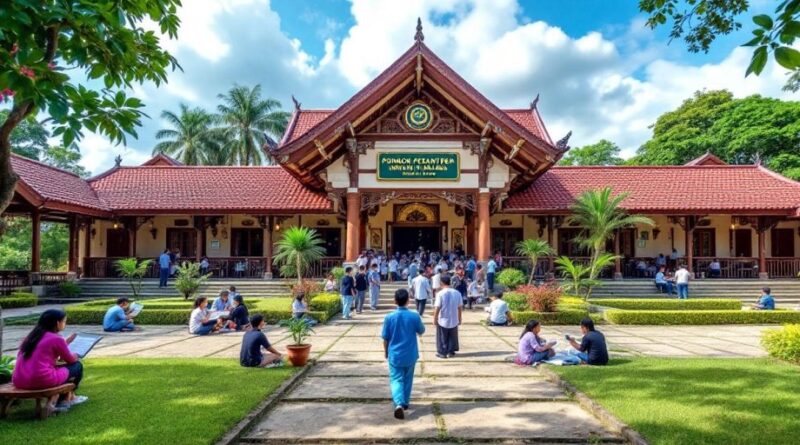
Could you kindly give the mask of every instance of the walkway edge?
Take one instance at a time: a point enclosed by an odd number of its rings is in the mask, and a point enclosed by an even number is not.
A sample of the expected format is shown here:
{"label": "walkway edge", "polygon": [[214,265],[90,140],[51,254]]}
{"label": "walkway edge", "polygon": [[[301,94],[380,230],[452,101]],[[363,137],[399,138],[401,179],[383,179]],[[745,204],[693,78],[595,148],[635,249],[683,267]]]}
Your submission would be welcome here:
{"label": "walkway edge", "polygon": [[593,400],[587,395],[565,380],[559,375],[549,369],[544,365],[539,365],[539,370],[545,378],[558,385],[570,395],[574,397],[580,406],[594,415],[603,424],[612,430],[617,432],[632,445],[649,445],[649,443],[635,430],[620,420],[610,412]]}
{"label": "walkway edge", "polygon": [[221,438],[214,445],[233,445],[238,444],[241,437],[245,432],[249,430],[290,391],[305,377],[316,364],[316,361],[310,361],[306,366],[280,385],[276,390],[249,413]]}

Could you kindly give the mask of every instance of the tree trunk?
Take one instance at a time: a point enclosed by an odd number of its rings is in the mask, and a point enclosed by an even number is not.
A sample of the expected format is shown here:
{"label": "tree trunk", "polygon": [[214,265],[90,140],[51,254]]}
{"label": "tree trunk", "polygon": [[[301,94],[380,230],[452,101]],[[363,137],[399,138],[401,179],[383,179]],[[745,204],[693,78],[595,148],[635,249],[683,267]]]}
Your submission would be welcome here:
{"label": "tree trunk", "polygon": [[296,271],[298,279],[298,286],[302,287],[302,275],[301,266],[302,262],[299,253],[297,254],[296,265]]}
{"label": "tree trunk", "polygon": [[[16,183],[19,177],[12,169],[11,164],[11,148],[10,137],[12,132],[24,118],[30,114],[33,108],[29,102],[22,104],[15,104],[0,128],[0,215],[4,212],[9,205],[13,197]],[[0,223],[0,235],[2,232],[2,223]]]}

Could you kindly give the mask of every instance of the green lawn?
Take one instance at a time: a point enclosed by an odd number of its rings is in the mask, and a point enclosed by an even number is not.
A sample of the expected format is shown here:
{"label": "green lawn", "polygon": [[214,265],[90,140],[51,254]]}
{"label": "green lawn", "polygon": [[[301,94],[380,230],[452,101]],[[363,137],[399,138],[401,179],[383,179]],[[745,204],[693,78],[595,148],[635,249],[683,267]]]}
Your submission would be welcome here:
{"label": "green lawn", "polygon": [[89,402],[73,408],[67,413],[42,421],[33,420],[33,402],[25,402],[13,410],[9,420],[0,420],[0,442],[10,445],[23,444],[58,444],[63,445],[110,444],[212,444],[218,439],[294,372],[294,368],[262,369],[243,368],[233,359],[98,359],[85,360],[85,376],[78,393],[89,396]]}
{"label": "green lawn", "polygon": [[770,359],[682,359],[636,358],[614,360],[606,367],[589,367],[583,366],[551,368],[640,433],[653,445],[674,444],[785,444],[798,443],[800,428],[800,367]]}

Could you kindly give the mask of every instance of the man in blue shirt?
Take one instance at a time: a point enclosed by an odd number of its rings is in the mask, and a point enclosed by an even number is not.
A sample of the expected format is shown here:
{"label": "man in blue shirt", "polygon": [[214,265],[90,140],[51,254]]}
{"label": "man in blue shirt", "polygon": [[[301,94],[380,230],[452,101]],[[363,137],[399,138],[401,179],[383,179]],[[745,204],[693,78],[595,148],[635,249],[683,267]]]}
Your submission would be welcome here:
{"label": "man in blue shirt", "polygon": [[117,298],[116,305],[115,305],[108,309],[104,317],[103,324],[103,330],[107,332],[112,332],[133,331],[135,327],[131,317],[126,314],[126,310],[129,305],[129,299],[125,297]]}
{"label": "man in blue shirt", "polygon": [[474,274],[477,264],[473,256],[470,256],[466,266],[466,271],[467,277],[469,281],[473,281],[474,279]]}
{"label": "man in blue shirt", "polygon": [[488,262],[486,267],[487,279],[487,285],[490,292],[494,291],[494,281],[497,264],[494,259],[495,258],[491,258]]}
{"label": "man in blue shirt", "polygon": [[389,314],[385,318],[382,330],[385,356],[388,361],[389,369],[390,387],[394,404],[394,416],[398,419],[404,419],[404,410],[408,409],[412,389],[415,366],[419,356],[417,341],[417,335],[422,335],[426,330],[419,315],[407,309],[409,294],[406,289],[397,289],[394,298],[397,305],[397,310]]}
{"label": "man in blue shirt", "polygon": [[353,303],[354,296],[356,296],[355,281],[352,275],[352,266],[346,266],[345,273],[340,284],[340,289],[342,304],[342,313],[343,319],[351,319],[351,307]]}
{"label": "man in blue shirt", "polygon": [[666,279],[665,272],[665,266],[661,266],[658,273],[655,276],[655,284],[659,291],[671,295],[675,294],[672,282]]}
{"label": "man in blue shirt", "polygon": [[752,309],[759,310],[775,310],[775,303],[774,299],[771,295],[771,290],[769,287],[765,287],[762,289],[762,293],[757,303]]}
{"label": "man in blue shirt", "polygon": [[171,260],[169,250],[165,249],[158,259],[160,271],[159,278],[160,276],[159,288],[167,287],[167,282],[169,275]]}

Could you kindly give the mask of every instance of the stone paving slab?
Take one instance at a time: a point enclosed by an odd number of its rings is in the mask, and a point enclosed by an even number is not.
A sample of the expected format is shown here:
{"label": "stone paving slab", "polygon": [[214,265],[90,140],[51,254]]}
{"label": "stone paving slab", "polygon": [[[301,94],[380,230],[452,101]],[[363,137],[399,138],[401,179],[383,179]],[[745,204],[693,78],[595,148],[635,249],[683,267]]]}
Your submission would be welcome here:
{"label": "stone paving slab", "polygon": [[[284,400],[313,400],[334,399],[383,400],[390,401],[391,397],[388,375],[381,377],[309,377],[299,386],[286,396]],[[430,379],[420,378],[415,378],[412,393],[412,400],[426,397],[431,384]]]}
{"label": "stone paving slab", "polygon": [[538,371],[534,368],[529,366],[517,366],[512,363],[498,362],[486,362],[482,363],[466,362],[459,362],[444,360],[433,361],[425,362],[423,366],[424,375],[429,376],[452,376],[475,377],[519,377],[542,378]]}
{"label": "stone paving slab", "polygon": [[384,362],[385,360],[384,352],[347,351],[329,351],[320,357],[320,361],[327,362]]}
{"label": "stone paving slab", "polygon": [[462,349],[462,350],[458,352],[454,358],[443,359],[437,358],[434,351],[430,351],[422,350],[420,353],[424,361],[428,362],[435,361],[473,362],[511,362],[515,354],[509,350],[503,351],[466,351]]}
{"label": "stone paving slab", "polygon": [[[383,362],[342,363],[328,362],[319,363],[310,371],[309,376],[322,377],[355,376],[356,377],[388,377],[388,366],[386,362]],[[415,375],[418,376],[422,375],[421,368],[422,364],[418,361],[415,371]]]}
{"label": "stone paving slab", "polygon": [[567,396],[558,386],[548,381],[540,379],[522,379],[514,377],[507,378],[497,377],[492,378],[458,377],[435,377],[424,395],[430,399],[440,400],[491,399],[499,401],[504,400],[566,400]]}
{"label": "stone paving slab", "polygon": [[280,404],[251,431],[244,436],[244,441],[273,441],[277,443],[295,439],[341,441],[378,441],[387,439],[402,440],[422,439],[435,440],[437,436],[437,429],[432,404],[423,402],[413,404],[404,421],[394,420],[391,403],[331,403],[317,402],[297,403],[293,402]]}
{"label": "stone paving slab", "polygon": [[561,440],[565,441],[582,440],[592,437],[612,439],[617,438],[605,430],[598,420],[582,409],[578,404],[571,402],[480,402],[476,403],[441,403],[440,408],[449,437],[468,439],[483,439],[492,440],[533,438],[549,440]]}

